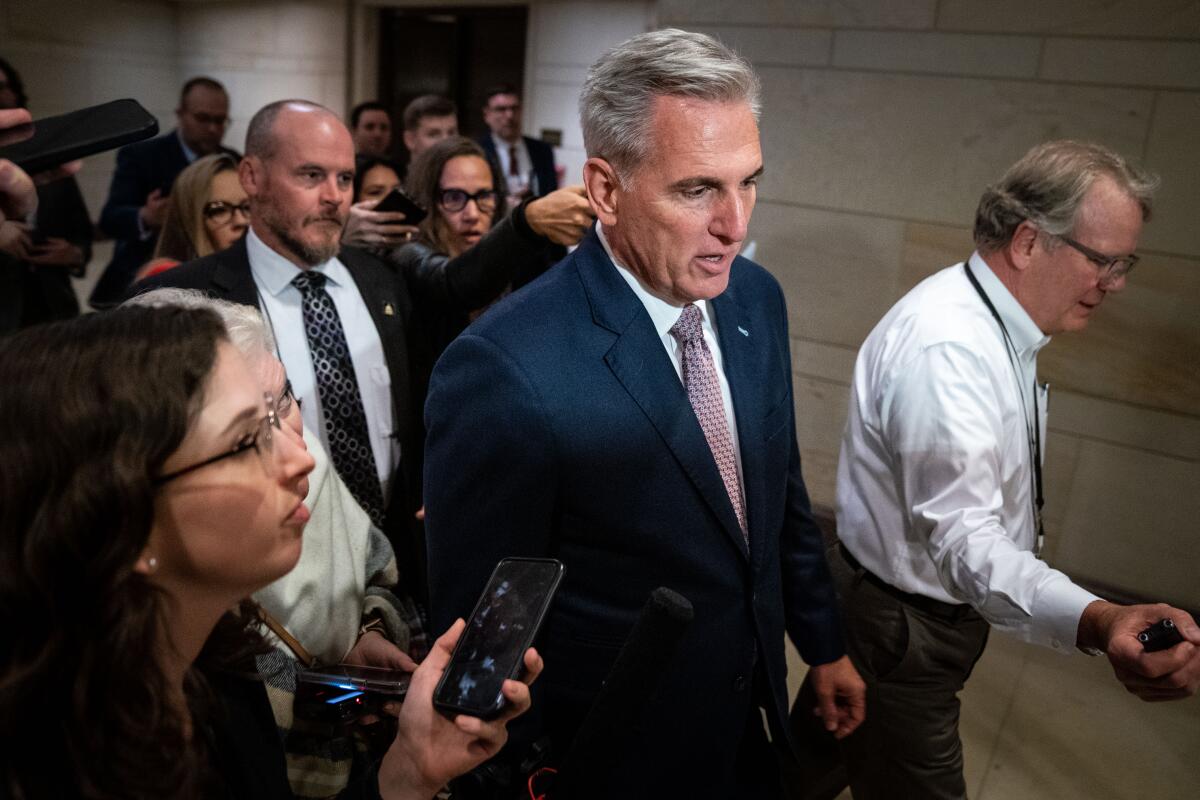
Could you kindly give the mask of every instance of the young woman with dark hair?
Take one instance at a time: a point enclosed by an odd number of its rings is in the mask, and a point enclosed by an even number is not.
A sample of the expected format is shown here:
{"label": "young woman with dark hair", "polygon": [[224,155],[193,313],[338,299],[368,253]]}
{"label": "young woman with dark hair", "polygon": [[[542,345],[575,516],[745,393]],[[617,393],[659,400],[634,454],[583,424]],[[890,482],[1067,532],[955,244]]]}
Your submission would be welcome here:
{"label": "young woman with dark hair", "polygon": [[[0,342],[0,530],[0,736],[0,794],[16,797],[289,797],[282,753],[267,698],[250,657],[263,645],[250,632],[245,597],[290,570],[300,555],[308,475],[313,463],[298,435],[278,422],[273,395],[264,395],[246,361],[226,338],[221,320],[207,310],[133,307],[27,330]],[[459,621],[416,671],[385,759],[344,792],[344,797],[430,798],[447,780],[493,755],[505,740],[505,721],[529,707],[526,685],[505,683],[512,711],[497,721],[443,717],[432,709],[432,692],[463,624]],[[532,677],[540,671],[540,659],[530,650],[525,662]]]}

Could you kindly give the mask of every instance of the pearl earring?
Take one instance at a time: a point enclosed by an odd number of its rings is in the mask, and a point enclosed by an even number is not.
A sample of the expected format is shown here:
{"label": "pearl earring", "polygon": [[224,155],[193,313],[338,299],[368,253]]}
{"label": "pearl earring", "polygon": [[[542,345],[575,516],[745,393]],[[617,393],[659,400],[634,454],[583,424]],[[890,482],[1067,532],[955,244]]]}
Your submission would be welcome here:
{"label": "pearl earring", "polygon": [[156,557],[150,556],[147,561],[147,565],[150,572],[154,572],[157,568],[158,562]]}

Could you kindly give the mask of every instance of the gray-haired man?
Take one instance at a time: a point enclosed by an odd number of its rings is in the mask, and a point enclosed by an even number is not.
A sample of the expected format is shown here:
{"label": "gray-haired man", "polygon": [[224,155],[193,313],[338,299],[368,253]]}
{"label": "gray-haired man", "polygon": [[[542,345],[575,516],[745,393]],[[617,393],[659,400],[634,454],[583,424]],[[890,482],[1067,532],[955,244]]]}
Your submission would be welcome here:
{"label": "gray-haired man", "polygon": [[[1154,182],[1105,147],[1062,140],[1035,147],[982,195],[975,221],[976,253],[924,280],[893,307],[867,338],[857,358],[838,474],[838,524],[841,554],[830,559],[846,616],[850,655],[867,682],[871,717],[844,745],[854,798],[965,798],[957,696],[994,627],[1060,651],[1105,652],[1125,687],[1147,700],[1173,699],[1194,693],[1200,681],[1200,630],[1186,613],[1164,605],[1120,606],[1101,600],[1037,558],[1041,530],[1042,462],[1045,438],[1046,388],[1036,383],[1036,354],[1055,333],[1082,329],[1109,292],[1123,290],[1144,220],[1148,218]],[[1188,641],[1162,654],[1144,654],[1135,634],[1163,617],[1171,617]]]}
{"label": "gray-haired man", "polygon": [[634,727],[620,732],[621,754],[589,788],[600,797],[768,798],[780,794],[778,768],[763,727],[763,713],[778,744],[786,740],[785,628],[810,664],[826,726],[844,736],[862,720],[862,683],[845,657],[820,535],[811,518],[796,445],[786,313],[780,287],[764,269],[739,257],[763,165],[757,125],[758,80],[748,65],[708,36],[666,29],[633,37],[591,68],[580,100],[589,198],[600,224],[564,262],[490,311],[447,349],[435,370],[426,407],[428,429],[426,497],[433,616],[439,623],[470,612],[475,596],[498,559],[507,555],[553,556],[566,562],[566,576],[541,638],[548,668],[535,706],[537,733],[548,733],[557,758],[567,750],[649,593],[668,586],[691,600],[697,614]]}

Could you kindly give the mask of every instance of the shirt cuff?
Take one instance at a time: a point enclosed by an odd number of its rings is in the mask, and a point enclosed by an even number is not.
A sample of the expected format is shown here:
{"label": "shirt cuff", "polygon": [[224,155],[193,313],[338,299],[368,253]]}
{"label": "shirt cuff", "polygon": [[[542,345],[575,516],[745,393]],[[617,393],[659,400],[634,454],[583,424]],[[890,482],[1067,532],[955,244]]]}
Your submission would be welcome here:
{"label": "shirt cuff", "polygon": [[1044,644],[1061,653],[1068,654],[1077,652],[1078,625],[1084,609],[1091,603],[1103,599],[1072,582],[1063,574],[1040,591],[1033,612],[1033,633],[1035,643]]}

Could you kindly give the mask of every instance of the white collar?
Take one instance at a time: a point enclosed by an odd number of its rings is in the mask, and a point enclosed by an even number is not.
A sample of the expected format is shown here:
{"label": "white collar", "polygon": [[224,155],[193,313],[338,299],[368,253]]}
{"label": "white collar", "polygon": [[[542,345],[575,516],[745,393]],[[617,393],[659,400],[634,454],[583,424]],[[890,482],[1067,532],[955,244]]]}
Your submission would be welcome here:
{"label": "white collar", "polygon": [[[273,296],[277,296],[291,285],[292,281],[302,270],[285,257],[266,245],[251,227],[247,232],[246,239],[247,252],[252,271],[266,290]],[[335,257],[310,269],[324,274],[328,282],[335,286],[348,283],[351,279],[344,265]]]}
{"label": "white collar", "polygon": [[1035,354],[1050,341],[1050,337],[1044,334],[1026,311],[983,259],[976,250],[969,259],[969,267],[999,314],[1017,352],[1022,355]]}
{"label": "white collar", "polygon": [[[613,265],[628,284],[645,308],[659,336],[664,337],[669,335],[670,330],[679,319],[684,306],[669,302],[652,293],[648,287],[628,268],[619,262],[614,255],[604,233],[602,223],[596,222],[596,231],[601,244]],[[700,309],[704,324],[712,328],[710,300],[703,300],[693,303]]]}

